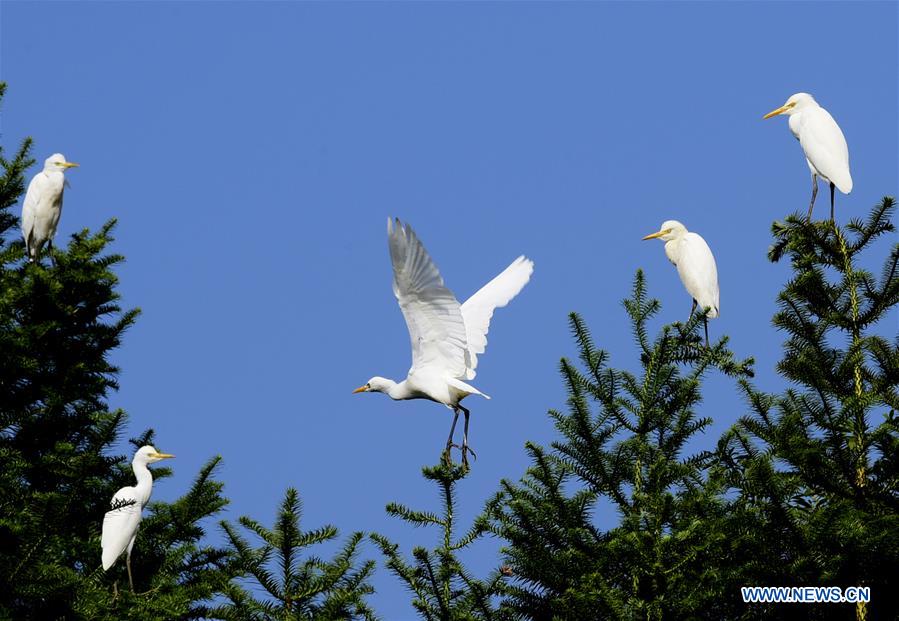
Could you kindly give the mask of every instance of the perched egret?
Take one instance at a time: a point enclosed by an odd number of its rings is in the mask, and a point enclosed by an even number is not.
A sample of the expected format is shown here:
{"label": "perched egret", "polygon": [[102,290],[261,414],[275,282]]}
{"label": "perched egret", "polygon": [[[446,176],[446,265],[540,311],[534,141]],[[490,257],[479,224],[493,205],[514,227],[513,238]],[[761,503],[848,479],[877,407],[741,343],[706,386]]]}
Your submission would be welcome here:
{"label": "perched egret", "polygon": [[766,114],[763,118],[767,119],[782,114],[789,115],[789,127],[794,137],[798,139],[803,150],[811,173],[813,186],[810,205],[807,217],[810,221],[818,188],[817,179],[819,177],[830,183],[831,219],[834,220],[834,191],[835,185],[843,194],[849,194],[853,186],[849,168],[849,160],[848,147],[842,131],[828,111],[821,107],[809,93],[798,93],[791,96],[784,105]]}
{"label": "perched egret", "polygon": [[34,176],[30,183],[24,200],[22,214],[22,231],[26,246],[26,251],[30,262],[36,261],[44,244],[48,243],[48,248],[52,250],[52,240],[55,235],[61,214],[65,181],[64,173],[67,168],[80,166],[76,163],[67,161],[62,154],[56,153],[46,159],[43,170]]}
{"label": "perched egret", "polygon": [[130,588],[134,590],[130,562],[130,557],[142,515],[142,510],[149,500],[152,490],[153,476],[147,465],[175,456],[170,454],[160,453],[151,445],[140,447],[133,458],[132,466],[137,482],[136,486],[122,487],[114,496],[111,503],[114,508],[106,513],[103,521],[101,541],[102,553],[102,566],[105,571],[112,567],[123,552],[127,552],[126,561]]}
{"label": "perched egret", "polygon": [[[460,402],[471,394],[489,397],[464,381],[476,376],[477,356],[485,351],[490,320],[496,308],[503,307],[517,295],[529,280],[533,270],[533,262],[522,255],[461,305],[450,290],[445,287],[440,273],[411,227],[396,220],[396,226],[388,219],[389,249],[394,273],[393,290],[406,321],[412,343],[412,365],[405,380],[400,382],[376,376],[353,392],[383,392],[395,400],[428,399],[445,405],[455,412],[444,456],[448,460],[451,447],[461,448],[463,465],[468,467],[467,454],[471,450],[468,444],[469,411]],[[461,410],[465,417],[462,446],[453,444],[454,430]]]}
{"label": "perched egret", "polygon": [[701,309],[710,309],[704,317],[706,344],[709,343],[707,318],[719,317],[719,290],[716,263],[713,255],[705,240],[696,233],[687,231],[684,225],[677,221],[670,220],[664,222],[658,232],[645,236],[644,240],[659,238],[665,242],[664,250],[669,261],[676,266],[681,280],[687,291],[693,298],[691,317],[698,305]]}

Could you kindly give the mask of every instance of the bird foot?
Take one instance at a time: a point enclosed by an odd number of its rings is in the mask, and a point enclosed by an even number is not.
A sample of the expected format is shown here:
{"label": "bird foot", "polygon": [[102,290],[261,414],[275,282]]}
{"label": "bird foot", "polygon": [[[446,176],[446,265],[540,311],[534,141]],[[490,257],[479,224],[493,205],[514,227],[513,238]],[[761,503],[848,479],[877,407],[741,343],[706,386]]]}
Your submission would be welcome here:
{"label": "bird foot", "polygon": [[453,462],[451,456],[451,448],[461,448],[460,446],[453,443],[448,443],[442,455],[442,460],[445,465],[449,467],[453,467]]}
{"label": "bird foot", "polygon": [[477,456],[474,450],[470,448],[467,444],[460,445],[453,443],[447,444],[447,445],[442,457],[445,464],[450,467],[454,465],[451,456],[451,449],[456,448],[460,450],[462,454],[462,466],[467,469],[469,468],[468,453],[472,454],[476,460]]}

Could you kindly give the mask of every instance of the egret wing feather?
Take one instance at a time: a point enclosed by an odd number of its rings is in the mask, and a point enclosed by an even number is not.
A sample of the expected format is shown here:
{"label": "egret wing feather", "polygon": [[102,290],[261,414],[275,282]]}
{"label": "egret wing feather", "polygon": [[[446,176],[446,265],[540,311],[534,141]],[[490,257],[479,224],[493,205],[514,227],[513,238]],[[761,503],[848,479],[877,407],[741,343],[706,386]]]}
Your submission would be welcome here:
{"label": "egret wing feather", "polygon": [[844,193],[849,193],[852,188],[852,181],[849,169],[848,145],[840,128],[827,110],[820,107],[801,112],[800,143],[807,158],[820,175],[832,182]]}
{"label": "egret wing feather", "polygon": [[440,273],[411,227],[396,220],[396,226],[388,219],[389,249],[394,273],[393,290],[404,316],[409,331],[412,348],[412,363],[410,373],[428,367],[439,369],[451,377],[464,377],[466,370],[466,357],[467,347],[465,327],[459,303],[449,289],[445,287]]}
{"label": "egret wing feather", "polygon": [[533,270],[533,262],[521,255],[502,272],[464,302],[460,307],[466,331],[466,339],[468,345],[466,379],[474,379],[478,362],[477,356],[485,351],[490,322],[496,308],[504,307],[518,294],[529,280]]}
{"label": "egret wing feather", "polygon": [[[102,559],[103,570],[108,570],[116,561],[126,549],[135,536],[141,520],[141,512],[142,508],[137,498],[135,487],[126,487],[119,490],[112,499],[112,506],[122,505],[106,513],[103,522],[101,539]],[[133,504],[124,504],[132,500]]]}
{"label": "egret wing feather", "polygon": [[37,211],[43,192],[43,184],[42,180],[46,177],[42,174],[38,174],[34,176],[29,184],[23,204],[22,215],[22,234],[29,248],[32,242],[31,239],[34,229]]}
{"label": "egret wing feather", "polygon": [[681,280],[688,292],[697,302],[700,308],[710,307],[709,317],[717,317],[719,313],[719,291],[716,262],[710,248],[701,236],[692,232],[688,232],[680,244],[680,252],[675,263]]}

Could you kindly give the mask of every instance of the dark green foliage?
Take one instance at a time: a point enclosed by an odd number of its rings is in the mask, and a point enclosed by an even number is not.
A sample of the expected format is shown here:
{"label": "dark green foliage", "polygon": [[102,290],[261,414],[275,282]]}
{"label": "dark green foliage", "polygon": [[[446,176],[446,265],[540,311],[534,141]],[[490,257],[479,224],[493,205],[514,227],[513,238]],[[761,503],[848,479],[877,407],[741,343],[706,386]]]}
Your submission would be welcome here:
{"label": "dark green foliage", "polygon": [[[31,138],[27,138],[12,158],[7,160],[2,145],[0,145],[0,164],[5,172],[0,179],[0,254],[0,263],[5,264],[10,260],[6,255],[6,233],[17,224],[17,217],[9,210],[18,200],[25,190],[24,172],[34,163],[34,159],[30,155],[32,144]],[[0,82],[0,103],[5,95],[7,86],[5,82]],[[6,288],[0,288],[1,293]]]}
{"label": "dark green foliage", "polygon": [[372,535],[372,539],[379,545],[386,559],[386,565],[406,586],[414,596],[412,603],[421,618],[430,621],[464,621],[510,619],[509,611],[501,611],[494,600],[505,591],[503,570],[496,570],[485,580],[480,580],[471,575],[458,558],[458,552],[468,547],[487,532],[488,524],[483,517],[477,519],[468,532],[459,539],[455,539],[456,525],[454,519],[456,511],[455,486],[468,472],[468,468],[441,463],[437,466],[423,468],[423,477],[436,483],[439,489],[442,502],[442,516],[426,511],[417,511],[393,502],[386,507],[388,514],[399,517],[417,527],[436,526],[441,531],[439,544],[432,551],[417,545],[412,551],[412,563],[406,562],[399,550],[399,545],[380,535]]}
{"label": "dark green foliage", "polygon": [[[896,312],[899,305],[899,244],[893,243],[879,277],[859,267],[860,255],[884,234],[896,234],[890,218],[896,209],[893,198],[885,198],[864,221],[854,220],[842,229],[829,222],[809,223],[795,216],[773,226],[775,242],[769,254],[772,261],[790,259],[794,274],[781,293],[774,325],[788,335],[778,370],[794,386],[781,394],[762,394],[746,381],[743,386],[752,410],[722,442],[721,453],[729,468],[732,485],[742,493],[737,510],[756,517],[759,540],[779,542],[777,547],[760,546],[753,570],[764,574],[766,584],[870,585],[873,597],[867,611],[869,620],[899,618],[899,598],[894,585],[899,569],[899,341]],[[852,614],[846,605],[802,608],[814,618],[846,617]],[[760,619],[775,611],[759,607]]]}
{"label": "dark green foliage", "polygon": [[300,530],[301,504],[297,491],[289,487],[272,529],[268,529],[249,517],[240,517],[239,523],[262,540],[262,545],[255,549],[230,523],[222,522],[222,526],[231,544],[241,576],[248,576],[266,592],[266,599],[257,599],[251,591],[242,587],[236,579],[224,589],[229,602],[207,611],[210,618],[240,621],[376,619],[365,600],[373,590],[368,581],[374,569],[374,561],[367,561],[357,568],[356,564],[357,548],[364,535],[355,532],[332,561],[326,561],[314,556],[302,556],[306,548],[334,539],[338,534],[336,528],[329,525],[307,532]]}
{"label": "dark green foliage", "polygon": [[[154,504],[147,508],[133,556],[137,595],[121,592],[113,602],[112,584],[123,568],[118,566],[105,575],[100,568],[100,526],[116,489],[135,482],[130,470],[131,455],[110,455],[112,445],[124,431],[125,413],[108,409],[107,396],[116,386],[117,369],[107,359],[139,312],[120,308],[114,269],[123,258],[108,252],[114,220],[95,232],[81,231],[40,263],[26,264],[17,215],[11,212],[25,189],[24,172],[32,162],[28,140],[11,160],[0,155],[3,173],[0,177],[0,465],[0,618],[55,619],[197,618],[202,601],[212,597],[223,552],[197,546],[203,531],[196,521],[217,512],[224,503],[219,485],[210,478],[216,459],[202,471],[192,491],[173,504]],[[156,475],[163,479],[169,471],[159,468]],[[135,445],[150,441],[149,431]]]}
{"label": "dark green foliage", "polygon": [[[494,531],[508,542],[504,551],[518,581],[510,590],[510,604],[522,617],[538,619],[599,619],[723,618],[734,609],[734,594],[720,566],[728,544],[724,529],[727,508],[717,483],[709,478],[705,455],[686,455],[685,444],[712,421],[696,415],[702,377],[712,368],[737,379],[751,375],[751,360],[737,362],[726,346],[726,338],[707,348],[699,335],[702,318],[696,315],[686,324],[665,325],[651,341],[647,323],[660,309],[658,301],[647,298],[642,272],[637,272],[632,298],[623,302],[632,322],[640,357],[640,374],[608,367],[608,354],[596,348],[586,326],[577,314],[570,315],[571,327],[579,349],[582,369],[563,358],[560,369],[569,394],[567,413],[550,411],[562,439],[553,443],[551,450],[529,443],[533,464],[519,484],[503,481],[501,491],[488,507]],[[597,526],[594,513],[610,511],[597,503],[603,497],[614,507],[620,522],[608,531]]]}

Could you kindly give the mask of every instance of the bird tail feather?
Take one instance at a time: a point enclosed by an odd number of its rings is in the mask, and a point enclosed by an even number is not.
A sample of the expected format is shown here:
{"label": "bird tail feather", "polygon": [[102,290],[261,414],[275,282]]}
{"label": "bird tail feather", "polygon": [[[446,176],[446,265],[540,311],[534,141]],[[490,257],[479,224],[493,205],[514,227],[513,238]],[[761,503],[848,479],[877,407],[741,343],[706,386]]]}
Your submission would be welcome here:
{"label": "bird tail feather", "polygon": [[471,394],[479,395],[487,399],[490,399],[490,397],[469,384],[455,378],[447,378],[447,383],[458,390],[470,395]]}

